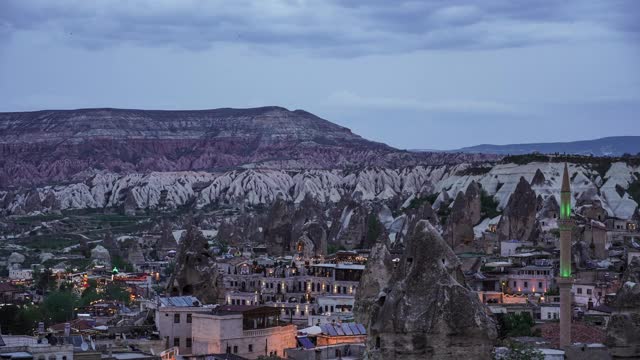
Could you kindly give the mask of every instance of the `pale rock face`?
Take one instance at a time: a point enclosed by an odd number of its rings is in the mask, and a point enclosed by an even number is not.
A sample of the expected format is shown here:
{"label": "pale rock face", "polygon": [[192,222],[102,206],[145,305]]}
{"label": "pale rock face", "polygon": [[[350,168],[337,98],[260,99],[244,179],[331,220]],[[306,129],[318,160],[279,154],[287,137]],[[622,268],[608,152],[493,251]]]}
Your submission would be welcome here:
{"label": "pale rock face", "polygon": [[[370,277],[385,276],[389,257],[380,241],[376,246],[375,269],[368,269],[360,283],[371,285],[371,291],[362,295],[356,305],[357,315],[360,319],[369,320],[367,324],[368,334],[366,356],[370,359],[423,359],[427,358],[448,359],[490,359],[497,333],[495,325],[488,311],[473,292],[466,287],[458,258],[430,223],[422,219],[410,232],[404,252],[396,266],[392,266],[392,274],[386,287]],[[371,317],[367,318],[366,310],[371,310]],[[377,287],[385,290],[377,292]]]}
{"label": "pale rock face", "polygon": [[100,245],[97,245],[96,247],[91,250],[91,259],[95,261],[97,261],[106,264],[110,263],[111,259],[109,252],[106,248]]}
{"label": "pale rock face", "polygon": [[54,254],[50,253],[42,253],[38,256],[40,257],[40,261],[43,263],[49,260],[54,258],[55,256]]}
{"label": "pale rock face", "polygon": [[[537,196],[541,196],[544,200],[553,196],[558,202],[562,167],[562,163],[532,163],[523,165],[503,164],[493,165],[487,173],[482,175],[459,175],[468,165],[418,166],[399,169],[371,168],[353,172],[342,170],[305,170],[295,171],[263,169],[236,170],[222,173],[196,172],[153,172],[146,174],[119,175],[105,172],[97,173],[87,181],[65,185],[47,186],[37,189],[41,199],[49,199],[45,203],[57,203],[60,210],[91,208],[120,207],[128,200],[129,206],[142,209],[175,208],[195,200],[196,207],[200,208],[216,203],[256,205],[273,203],[280,195],[286,200],[299,204],[307,195],[321,202],[337,203],[358,193],[362,200],[387,201],[392,198],[405,199],[420,194],[440,193],[433,205],[434,210],[455,197],[460,191],[465,192],[472,182],[480,184],[485,191],[499,202],[499,208],[505,208],[521,177],[532,181],[537,173],[542,173],[545,180],[536,182],[531,188]],[[599,201],[610,216],[630,219],[637,211],[637,203],[626,194],[619,196],[616,185],[626,189],[640,171],[640,167],[634,167],[621,163],[615,163],[607,173],[603,186],[598,173],[582,165],[569,164],[574,206],[589,201]],[[22,191],[0,191],[0,211],[10,214],[28,213],[27,199],[31,197],[30,205],[36,203],[34,196]],[[48,208],[43,203],[41,211]]]}
{"label": "pale rock face", "polygon": [[14,253],[11,253],[7,260],[7,263],[10,264],[20,264],[24,263],[25,259],[26,259],[25,256],[19,253],[16,252],[12,252]]}

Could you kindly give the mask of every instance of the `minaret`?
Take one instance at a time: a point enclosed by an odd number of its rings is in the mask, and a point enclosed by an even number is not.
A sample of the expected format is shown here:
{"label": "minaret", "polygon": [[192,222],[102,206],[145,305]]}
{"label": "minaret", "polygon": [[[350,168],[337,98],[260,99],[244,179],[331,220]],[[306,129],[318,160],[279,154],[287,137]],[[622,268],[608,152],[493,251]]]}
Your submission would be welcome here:
{"label": "minaret", "polygon": [[572,305],[572,297],[571,290],[573,282],[572,274],[571,255],[572,230],[573,224],[571,218],[571,194],[569,176],[567,165],[565,163],[561,191],[559,228],[560,234],[560,269],[557,281],[560,293],[560,347],[563,348],[572,344],[571,339]]}

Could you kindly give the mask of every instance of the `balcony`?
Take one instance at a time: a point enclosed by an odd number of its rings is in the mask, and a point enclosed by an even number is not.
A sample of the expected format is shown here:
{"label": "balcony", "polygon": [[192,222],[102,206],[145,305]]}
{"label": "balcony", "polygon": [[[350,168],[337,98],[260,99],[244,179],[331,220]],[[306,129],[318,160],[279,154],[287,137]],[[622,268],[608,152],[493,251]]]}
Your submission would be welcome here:
{"label": "balcony", "polygon": [[270,336],[282,334],[292,333],[295,335],[297,328],[295,325],[286,325],[284,326],[277,326],[268,328],[249,330],[243,330],[243,337],[257,337]]}

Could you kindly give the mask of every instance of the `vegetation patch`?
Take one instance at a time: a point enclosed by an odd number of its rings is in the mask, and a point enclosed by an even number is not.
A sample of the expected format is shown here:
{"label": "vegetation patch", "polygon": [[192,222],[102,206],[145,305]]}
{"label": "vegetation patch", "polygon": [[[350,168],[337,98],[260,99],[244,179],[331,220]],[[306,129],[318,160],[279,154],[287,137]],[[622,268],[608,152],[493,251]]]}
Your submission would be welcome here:
{"label": "vegetation patch", "polygon": [[490,172],[492,168],[493,167],[481,166],[472,166],[465,169],[459,171],[454,175],[461,176],[479,176],[484,175]]}
{"label": "vegetation patch", "polygon": [[499,204],[497,200],[492,196],[487,193],[483,188],[480,193],[481,197],[481,213],[483,217],[495,218],[497,216],[501,214],[501,213],[498,209]]}
{"label": "vegetation patch", "polygon": [[636,179],[636,180],[631,183],[628,188],[627,191],[631,197],[636,203],[640,204],[640,173],[635,173]]}

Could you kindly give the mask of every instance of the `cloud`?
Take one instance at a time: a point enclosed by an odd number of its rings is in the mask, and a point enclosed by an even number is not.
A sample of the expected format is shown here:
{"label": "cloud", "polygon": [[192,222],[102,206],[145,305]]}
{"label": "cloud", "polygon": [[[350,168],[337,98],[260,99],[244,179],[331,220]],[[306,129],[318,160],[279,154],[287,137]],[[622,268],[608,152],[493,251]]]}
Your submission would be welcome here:
{"label": "cloud", "polygon": [[396,1],[371,0],[367,1],[339,0],[312,1],[304,0],[135,0],[3,0],[0,4],[0,34],[28,30],[46,31],[71,44],[91,49],[130,43],[148,46],[170,46],[195,50],[208,49],[220,43],[245,44],[256,49],[273,48],[291,49],[329,56],[356,56],[435,49],[486,49],[528,46],[542,43],[599,39],[619,39],[631,36],[637,39],[640,28],[637,21],[640,11],[636,1],[555,1],[515,2],[500,0],[487,0],[482,2],[433,0],[429,1],[400,0]]}
{"label": "cloud", "polygon": [[412,110],[432,112],[463,113],[506,114],[520,114],[522,110],[513,105],[495,101],[472,99],[449,99],[425,101],[416,99],[408,98],[380,97],[365,97],[346,91],[338,91],[330,95],[327,100],[328,105],[343,107],[350,107],[370,109],[403,110]]}

